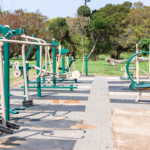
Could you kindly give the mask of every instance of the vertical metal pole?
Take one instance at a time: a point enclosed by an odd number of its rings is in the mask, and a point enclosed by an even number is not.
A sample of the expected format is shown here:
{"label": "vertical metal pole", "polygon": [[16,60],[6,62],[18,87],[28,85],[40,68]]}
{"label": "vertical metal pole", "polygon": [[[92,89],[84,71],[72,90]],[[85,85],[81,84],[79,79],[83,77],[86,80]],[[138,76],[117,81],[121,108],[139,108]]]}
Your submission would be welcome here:
{"label": "vertical metal pole", "polygon": [[[136,78],[138,84],[139,82],[139,68],[138,55],[136,55]],[[138,53],[138,42],[137,40],[136,47],[136,53]]]}
{"label": "vertical metal pole", "polygon": [[[56,57],[56,50],[54,46],[53,48],[53,73],[56,73],[56,60],[55,55]],[[53,77],[53,86],[56,86],[56,78],[54,74]],[[55,40],[54,38],[52,44],[55,44]]]}
{"label": "vertical metal pole", "polygon": [[26,64],[25,55],[25,44],[23,44],[22,47],[22,52],[23,64],[24,76],[25,90],[26,95],[24,96],[26,96],[26,100],[29,100],[29,96],[28,87],[27,74]]}
{"label": "vertical metal pole", "polygon": [[[40,97],[41,97],[41,79],[40,75],[37,79],[37,96]],[[36,55],[37,67],[40,67],[40,46],[36,46]],[[39,69],[38,71],[37,69],[37,76],[40,72]]]}
{"label": "vertical metal pole", "polygon": [[87,57],[87,53],[85,56],[85,75],[88,76],[88,65],[87,60],[88,62]]}
{"label": "vertical metal pole", "polygon": [[[27,85],[28,87],[29,79],[29,72],[28,68],[29,64],[27,60],[26,62],[26,68],[27,80]],[[24,86],[24,95],[26,95],[25,87],[25,83]],[[26,97],[24,97],[24,101],[26,101]],[[24,106],[24,108],[28,108],[28,106]],[[23,73],[23,77],[24,79],[24,75]],[[24,69],[23,68],[23,70],[24,70]]]}
{"label": "vertical metal pole", "polygon": [[[62,54],[62,74],[66,73],[65,72],[65,54]],[[64,78],[61,79],[64,80]]]}
{"label": "vertical metal pole", "polygon": [[69,55],[69,65],[71,61],[72,58],[70,53]]}
{"label": "vertical metal pole", "polygon": [[[44,76],[43,79],[43,87],[46,87],[46,85],[44,85],[46,80]],[[45,66],[43,68],[45,71]]]}
{"label": "vertical metal pole", "polygon": [[5,100],[4,85],[4,81],[3,68],[3,64],[2,49],[3,44],[1,41],[0,46],[0,81],[1,87],[0,85],[1,89],[1,100],[2,114],[2,124],[5,128],[6,126],[6,120],[5,105]]}
{"label": "vertical metal pole", "polygon": [[62,54],[62,73],[65,73],[65,54]]}
{"label": "vertical metal pole", "polygon": [[10,78],[9,74],[10,76],[9,71],[9,59],[10,55],[9,50],[9,46],[10,44],[6,42],[5,41],[4,48],[4,80],[5,86],[4,84],[5,99],[5,106],[6,110],[5,108],[6,116],[6,121],[9,121],[10,120],[9,109],[10,108],[9,103],[10,105],[9,98],[9,90],[10,82]]}
{"label": "vertical metal pole", "polygon": [[45,77],[43,77],[43,84],[45,84]]}

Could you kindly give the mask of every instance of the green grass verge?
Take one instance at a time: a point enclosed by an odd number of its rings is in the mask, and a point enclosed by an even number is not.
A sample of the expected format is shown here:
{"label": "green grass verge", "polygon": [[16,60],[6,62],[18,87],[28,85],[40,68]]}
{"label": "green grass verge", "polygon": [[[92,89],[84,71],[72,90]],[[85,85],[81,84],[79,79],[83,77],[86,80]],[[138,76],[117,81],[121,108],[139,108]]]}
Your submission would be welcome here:
{"label": "green grass verge", "polygon": [[[111,57],[108,55],[101,55],[99,56],[100,60],[96,61],[89,60],[88,63],[88,72],[89,74],[98,75],[116,76],[122,76],[122,74],[121,70],[124,66],[127,63],[113,66],[110,66],[108,62],[106,62],[106,57]],[[78,60],[74,62],[75,70],[77,70],[81,72],[83,67],[84,69],[83,68],[83,73],[85,73],[85,65],[84,63],[84,68],[83,65],[83,61],[79,60]],[[148,72],[149,70],[149,64],[148,62],[144,62],[139,64],[140,68]],[[22,79],[22,77],[17,78],[13,76],[13,69],[10,69],[10,81],[17,81]],[[121,59],[128,58],[132,55],[131,54],[123,53],[121,55]],[[10,61],[12,62],[19,61],[20,65],[22,65],[22,59],[20,58],[17,60],[16,58],[12,58]],[[29,73],[30,76],[34,74],[36,74],[36,70],[32,69],[31,69]],[[29,65],[36,65],[36,61],[35,60],[33,61],[29,61]],[[44,59],[43,61],[43,67],[44,65]],[[140,75],[145,75],[141,73],[140,73]],[[73,66],[72,69],[74,70]],[[49,67],[48,68],[49,70]]]}

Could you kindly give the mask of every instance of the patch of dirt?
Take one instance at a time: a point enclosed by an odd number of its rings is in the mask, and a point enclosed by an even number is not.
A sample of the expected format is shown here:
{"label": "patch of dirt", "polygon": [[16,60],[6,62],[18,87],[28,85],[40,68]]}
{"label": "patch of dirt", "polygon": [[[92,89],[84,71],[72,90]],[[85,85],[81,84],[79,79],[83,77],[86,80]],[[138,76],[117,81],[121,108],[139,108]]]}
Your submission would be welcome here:
{"label": "patch of dirt", "polygon": [[42,129],[42,127],[29,127],[32,129]]}
{"label": "patch of dirt", "polygon": [[96,126],[93,126],[85,124],[79,124],[79,123],[75,125],[70,127],[72,129],[89,129],[96,128]]}
{"label": "patch of dirt", "polygon": [[102,100],[105,101],[109,102],[109,100]]}
{"label": "patch of dirt", "polygon": [[143,97],[150,98],[149,96],[145,96]]}
{"label": "patch of dirt", "polygon": [[114,150],[150,150],[150,143],[149,145],[150,137],[150,111],[148,110],[143,110],[125,109],[113,109],[112,111],[111,126],[113,135],[114,145]]}
{"label": "patch of dirt", "polygon": [[60,103],[60,100],[51,99],[53,100],[50,100],[54,103]]}
{"label": "patch of dirt", "polygon": [[78,103],[79,103],[79,100],[67,100],[63,102],[66,103],[71,104]]}
{"label": "patch of dirt", "polygon": [[52,102],[56,104],[60,103],[63,104],[75,104],[79,103],[79,100],[64,100],[66,101],[63,100],[51,99]]}
{"label": "patch of dirt", "polygon": [[56,118],[52,118],[52,120],[64,120],[66,118],[64,117],[54,117]]}

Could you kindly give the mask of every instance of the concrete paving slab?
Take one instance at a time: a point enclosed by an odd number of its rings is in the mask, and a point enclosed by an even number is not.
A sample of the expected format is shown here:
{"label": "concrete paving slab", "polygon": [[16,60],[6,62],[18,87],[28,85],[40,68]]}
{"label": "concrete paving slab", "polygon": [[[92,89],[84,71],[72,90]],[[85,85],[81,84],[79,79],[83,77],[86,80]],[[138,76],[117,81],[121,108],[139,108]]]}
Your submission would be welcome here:
{"label": "concrete paving slab", "polygon": [[[68,90],[61,90],[55,89],[57,90],[51,89],[41,89],[42,94],[44,92],[50,92],[63,93],[68,93]],[[75,89],[70,93],[84,93],[89,94],[90,92],[90,90],[83,90],[79,89],[81,90]],[[24,89],[16,88],[14,88],[9,91],[24,91]],[[37,89],[29,89],[29,92],[37,92]]]}
{"label": "concrete paving slab", "polygon": [[[53,95],[55,96],[51,95],[44,95],[43,93],[41,97],[37,97],[37,94],[33,95],[29,95],[29,99],[35,100],[33,99],[39,100],[37,99],[42,100],[40,99],[47,100],[56,99],[60,100],[58,99],[65,100],[81,100],[85,101],[89,98],[88,97],[76,96],[57,96]],[[17,96],[10,96],[10,99],[17,99],[17,100],[21,99],[21,100],[24,98]]]}
{"label": "concrete paving slab", "polygon": [[60,140],[54,139],[56,140],[52,139],[37,139],[29,138],[31,139],[25,138],[21,138],[13,136],[11,137],[4,142],[2,144],[3,147],[7,147],[7,145],[12,145],[8,147],[10,148],[3,148],[3,150],[36,150],[34,149],[39,150],[72,150],[75,144],[76,140]]}
{"label": "concrete paving slab", "polygon": [[63,129],[68,129],[72,126],[75,126],[77,124],[82,124],[82,120],[75,121],[73,120],[53,120],[41,119],[37,119],[23,118],[19,118],[17,117],[12,120],[13,121],[18,125],[25,127],[30,127],[41,128],[39,127],[44,128],[53,128],[58,129],[56,128]]}
{"label": "concrete paving slab", "polygon": [[[35,105],[31,106],[28,108],[26,108],[26,111],[30,110],[39,111],[76,111],[80,112],[81,111],[85,111],[85,106],[75,105],[72,106],[68,105],[63,105],[59,104],[57,105]],[[22,105],[12,104],[10,104],[10,109],[23,107]]]}

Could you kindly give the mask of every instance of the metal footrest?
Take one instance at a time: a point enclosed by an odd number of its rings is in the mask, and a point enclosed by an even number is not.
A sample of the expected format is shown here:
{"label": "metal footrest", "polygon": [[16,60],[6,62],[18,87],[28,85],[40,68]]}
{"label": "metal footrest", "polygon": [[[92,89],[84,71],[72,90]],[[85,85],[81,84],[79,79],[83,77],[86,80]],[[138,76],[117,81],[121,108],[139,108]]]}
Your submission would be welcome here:
{"label": "metal footrest", "polygon": [[[9,128],[13,129],[17,129],[17,130],[21,127],[17,125],[9,122],[6,122],[6,126]],[[0,120],[0,124],[2,124],[2,120]]]}
{"label": "metal footrest", "polygon": [[0,127],[0,131],[3,135],[3,133],[8,134],[13,134],[14,131],[9,129],[10,128],[3,127],[1,124]]}
{"label": "metal footrest", "polygon": [[29,106],[33,105],[33,100],[25,100],[27,101],[23,101],[23,106]]}

